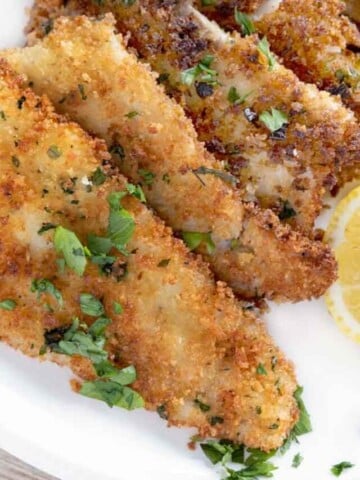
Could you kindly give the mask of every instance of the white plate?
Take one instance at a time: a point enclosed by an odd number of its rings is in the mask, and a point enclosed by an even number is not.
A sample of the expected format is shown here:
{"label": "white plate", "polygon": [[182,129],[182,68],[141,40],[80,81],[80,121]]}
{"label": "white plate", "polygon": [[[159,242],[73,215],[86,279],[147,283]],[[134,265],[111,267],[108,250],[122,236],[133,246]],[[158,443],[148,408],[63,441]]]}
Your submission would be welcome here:
{"label": "white plate", "polygon": [[[199,451],[191,452],[185,447],[192,432],[188,430],[168,429],[156,414],[140,411],[130,413],[116,409],[111,410],[107,406],[72,393],[68,384],[69,372],[54,365],[28,359],[5,346],[0,344],[0,447],[16,455],[35,466],[64,480],[215,480],[221,478]],[[299,381],[305,388],[304,398],[312,417],[314,432],[301,438],[300,446],[295,445],[285,457],[276,461],[280,468],[275,474],[275,480],[324,480],[333,478],[329,471],[333,464],[346,460],[358,465],[343,475],[344,480],[360,480],[360,347],[343,336],[327,313],[323,300],[295,305],[285,305],[272,308],[267,320],[271,332],[278,343],[296,364]],[[26,20],[24,9],[31,4],[31,0],[0,0],[0,48],[22,44],[22,30]],[[300,451],[305,460],[298,470],[291,468],[292,457]]]}

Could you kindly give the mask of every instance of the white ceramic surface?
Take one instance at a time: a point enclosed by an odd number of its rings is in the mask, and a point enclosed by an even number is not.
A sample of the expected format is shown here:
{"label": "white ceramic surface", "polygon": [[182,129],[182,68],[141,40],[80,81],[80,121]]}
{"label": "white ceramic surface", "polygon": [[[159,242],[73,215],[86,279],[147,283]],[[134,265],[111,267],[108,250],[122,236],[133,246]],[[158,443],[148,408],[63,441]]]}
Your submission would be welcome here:
{"label": "white ceramic surface", "polygon": [[[64,480],[215,480],[221,478],[199,451],[191,452],[185,447],[192,431],[167,428],[156,414],[140,411],[130,413],[116,409],[111,410],[101,403],[73,394],[68,384],[69,372],[54,365],[28,359],[4,345],[0,345],[0,447],[18,456],[22,459]],[[327,313],[323,300],[294,305],[272,306],[267,322],[274,338],[296,365],[299,379],[305,389],[304,398],[312,417],[314,432],[301,438],[301,445],[294,445],[285,457],[275,461],[279,465],[274,480],[325,480],[333,478],[329,471],[332,465],[346,459],[358,465],[342,475],[343,480],[360,480],[360,347],[343,336]],[[19,45],[23,42],[22,29],[26,22],[25,7],[30,5],[31,0],[0,0],[0,48]],[[298,451],[304,456],[304,463],[296,470],[291,467],[292,458]]]}

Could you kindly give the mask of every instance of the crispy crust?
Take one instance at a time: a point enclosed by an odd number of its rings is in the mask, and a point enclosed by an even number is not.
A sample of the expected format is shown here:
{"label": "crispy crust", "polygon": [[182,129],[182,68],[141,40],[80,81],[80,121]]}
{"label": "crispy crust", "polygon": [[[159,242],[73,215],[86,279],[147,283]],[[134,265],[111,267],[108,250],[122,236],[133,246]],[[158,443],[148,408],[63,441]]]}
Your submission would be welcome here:
{"label": "crispy crust", "polygon": [[[22,82],[0,61],[0,99],[5,118],[0,123],[0,228],[1,232],[0,249],[1,299],[10,298],[16,300],[18,306],[12,311],[1,311],[0,336],[3,341],[31,356],[37,357],[46,331],[69,323],[73,316],[82,316],[79,306],[79,293],[88,292],[103,300],[107,315],[114,320],[108,331],[108,347],[112,360],[122,365],[135,364],[139,378],[134,386],[145,397],[147,409],[154,410],[162,404],[166,407],[169,425],[183,425],[196,427],[201,435],[227,438],[267,450],[279,447],[296,421],[299,413],[292,395],[296,386],[293,370],[267,334],[262,323],[250,313],[241,309],[230,290],[221,283],[215,283],[204,263],[186,250],[182,242],[173,238],[169,229],[135,198],[127,198],[122,202],[136,219],[135,234],[127,246],[131,254],[126,258],[114,251],[118,262],[128,262],[128,275],[119,282],[112,276],[99,275],[97,265],[89,264],[82,278],[67,270],[61,273],[57,270],[51,230],[40,236],[37,232],[43,223],[50,222],[72,229],[84,243],[89,233],[105,235],[108,216],[107,194],[123,189],[126,180],[108,165],[108,155],[101,141],[93,140],[77,126],[54,114],[48,101],[23,88]],[[39,300],[29,287],[34,278],[49,278],[63,294],[64,306],[61,310],[51,296],[43,295]],[[48,355],[48,359],[64,364],[68,363],[81,378],[93,378],[94,374],[87,361]],[[100,164],[108,177],[103,185],[87,189],[81,179],[88,178]],[[196,397],[212,407],[209,413],[203,412],[193,403]],[[57,145],[62,155],[54,160],[48,156],[49,145]],[[112,306],[115,300],[124,306],[124,314],[115,315]],[[255,370],[259,362],[264,363],[269,375],[256,375]],[[76,178],[71,194],[63,188],[68,177]],[[225,422],[210,426],[210,416],[221,416]],[[171,259],[167,267],[158,267],[163,258]],[[53,312],[43,308],[46,301],[53,307]],[[274,422],[280,426],[277,430],[268,429]],[[258,405],[262,408],[261,416],[256,411]],[[273,356],[278,360],[274,368]]]}
{"label": "crispy crust", "polygon": [[[155,175],[151,187],[144,185],[150,203],[175,230],[211,232],[217,248],[213,254],[202,251],[220,279],[226,280],[237,292],[247,297],[256,295],[271,298],[294,301],[322,294],[335,278],[335,263],[329,248],[318,242],[313,242],[281,224],[272,212],[263,213],[253,205],[244,206],[231,186],[212,175],[206,175],[201,182],[192,170],[202,167],[221,169],[198,141],[191,123],[184,115],[182,109],[166,96],[148,69],[127,52],[120,38],[113,35],[113,18],[107,17],[101,21],[91,21],[87,18],[61,19],[55,24],[54,29],[42,42],[28,49],[4,53],[17,71],[27,74],[39,92],[46,92],[57,106],[88,129],[105,138],[110,146],[115,141],[120,142],[127,156],[119,165],[123,172],[135,182],[140,181],[139,168],[145,168]],[[85,85],[87,100],[81,98],[78,87],[81,82]],[[130,119],[125,115],[134,110],[140,114]],[[257,235],[248,234],[255,230]],[[236,240],[234,249],[232,239]],[[266,261],[271,257],[272,263]]]}
{"label": "crispy crust", "polygon": [[[269,71],[266,58],[259,54],[257,47],[258,39],[254,37],[243,39],[236,35],[226,36],[213,25],[208,24],[185,2],[160,2],[156,0],[143,0],[130,7],[108,1],[99,7],[89,0],[73,0],[67,3],[66,9],[60,7],[60,2],[38,2],[34,8],[30,28],[39,35],[43,34],[40,26],[46,16],[81,12],[91,15],[110,11],[114,13],[119,31],[132,33],[128,43],[159,73],[169,75],[166,84],[169,93],[177,98],[192,119],[200,138],[219,161],[225,161],[239,180],[238,186],[243,199],[258,202],[262,208],[272,208],[278,215],[282,210],[285,202],[289,203],[298,214],[285,221],[309,235],[322,205],[324,191],[336,188],[336,178],[345,167],[359,163],[360,135],[358,125],[348,110],[342,108],[339,100],[318,92],[315,87],[303,84],[289,71],[278,65],[273,71]],[[213,88],[213,94],[206,97],[199,96],[197,83],[188,88],[181,86],[180,72],[195,65],[208,53],[214,56],[213,68],[218,72],[219,86]],[[249,122],[244,115],[245,107],[251,108],[257,115],[272,107],[285,111],[290,120],[286,133],[286,138],[280,141],[272,139],[266,126],[261,121]],[[229,89],[235,86],[240,94],[251,93],[241,105],[232,107],[228,100]],[[355,148],[346,149],[349,142]]]}

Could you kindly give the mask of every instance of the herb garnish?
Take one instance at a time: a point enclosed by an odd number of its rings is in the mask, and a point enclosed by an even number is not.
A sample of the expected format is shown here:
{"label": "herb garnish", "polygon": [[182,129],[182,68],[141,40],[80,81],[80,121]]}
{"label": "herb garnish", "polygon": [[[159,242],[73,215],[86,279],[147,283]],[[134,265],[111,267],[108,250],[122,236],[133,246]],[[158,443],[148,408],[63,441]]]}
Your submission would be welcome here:
{"label": "herb garnish", "polygon": [[62,254],[64,258],[66,266],[72,270],[80,276],[82,276],[85,270],[87,262],[86,257],[86,252],[85,248],[81,243],[75,233],[61,226],[57,226],[55,230],[54,239],[54,245],[57,252]]}
{"label": "herb garnish", "polygon": [[90,177],[90,181],[94,184],[92,185],[98,186],[102,185],[106,180],[107,177],[106,176],[103,171],[100,167],[97,167],[97,168]]}
{"label": "herb garnish", "polygon": [[245,102],[245,101],[251,93],[250,91],[249,93],[242,95],[241,96],[236,88],[237,87],[231,86],[228,92],[227,98],[229,102],[233,105],[239,105]]}
{"label": "herb garnish", "polygon": [[210,55],[207,55],[201,59],[198,64],[182,72],[181,73],[181,82],[185,85],[190,86],[197,80],[201,83],[205,83],[209,85],[214,86],[218,84],[216,77],[219,75],[216,71],[210,68],[214,60],[214,56]]}
{"label": "herb garnish", "polygon": [[145,185],[150,186],[153,184],[154,180],[156,177],[156,175],[150,171],[145,169],[139,169],[138,172],[139,175],[143,180],[145,184]]}
{"label": "herb garnish", "polygon": [[10,299],[6,299],[1,301],[0,302],[0,309],[8,311],[12,311],[16,306],[17,304],[14,300]]}
{"label": "herb garnish", "polygon": [[119,315],[119,314],[123,313],[123,309],[122,305],[118,302],[114,302],[113,305],[113,310],[115,314]]}
{"label": "herb garnish", "polygon": [[12,156],[11,160],[12,160],[13,165],[17,168],[19,168],[20,164],[20,161],[18,157],[16,156]]}
{"label": "herb garnish", "polygon": [[302,462],[303,460],[303,458],[300,453],[297,453],[294,457],[292,463],[292,467],[294,468],[298,468]]}
{"label": "herb garnish", "polygon": [[224,171],[214,169],[205,167],[206,166],[202,166],[198,168],[193,170],[194,175],[203,175],[210,174],[222,179],[222,180],[227,182],[233,184],[233,185],[237,183],[237,181],[236,177],[231,174]]}
{"label": "herb garnish", "polygon": [[100,300],[99,300],[94,296],[92,294],[86,293],[82,293],[80,296],[80,307],[82,312],[86,315],[97,317],[99,317],[105,314],[105,310]]}
{"label": "herb garnish", "polygon": [[259,363],[257,367],[256,372],[259,375],[267,375],[267,371],[262,363]]}
{"label": "herb garnish", "polygon": [[241,27],[241,29],[243,36],[247,36],[252,34],[256,32],[255,26],[254,25],[250,17],[246,14],[241,12],[236,8],[235,9],[235,20],[237,24]]}
{"label": "herb garnish", "polygon": [[82,84],[78,84],[78,88],[81,98],[83,101],[87,100],[87,96],[85,92],[85,86]]}
{"label": "herb garnish", "polygon": [[52,145],[48,148],[47,153],[50,159],[55,159],[59,158],[62,154],[62,152],[57,145]]}
{"label": "herb garnish", "polygon": [[159,267],[164,268],[162,267],[167,267],[169,264],[171,260],[172,259],[163,259],[156,265]]}
{"label": "herb garnish", "polygon": [[61,293],[55,286],[52,282],[47,279],[35,279],[32,281],[31,288],[31,292],[37,292],[37,298],[39,299],[41,295],[41,294],[46,293],[52,295],[58,302],[60,306],[63,306],[63,298]]}
{"label": "herb garnish", "polygon": [[259,118],[266,126],[271,132],[275,132],[288,123],[288,119],[287,115],[283,112],[272,107],[271,106],[271,111],[266,111],[260,114]]}
{"label": "herb garnish", "polygon": [[209,411],[211,407],[208,405],[204,403],[200,400],[196,398],[194,401],[194,404],[203,412],[207,412]]}
{"label": "herb garnish", "polygon": [[283,203],[282,209],[278,215],[278,216],[280,220],[286,220],[291,218],[297,215],[297,213],[296,211],[286,199]]}
{"label": "herb garnish", "polygon": [[139,115],[139,112],[135,111],[130,111],[129,113],[125,114],[125,118],[126,117],[129,119],[131,119]]}
{"label": "herb garnish", "polygon": [[79,355],[89,359],[93,364],[95,370],[99,378],[94,381],[88,381],[83,383],[80,390],[81,395],[103,401],[111,407],[116,406],[130,410],[143,407],[144,402],[141,396],[136,392],[127,386],[136,380],[136,371],[134,367],[130,366],[120,370],[108,361],[108,353],[104,348],[106,341],[105,332],[106,328],[111,322],[108,318],[102,317],[98,319],[89,327],[85,324],[80,324],[79,319],[74,319],[71,327],[66,330],[58,329],[58,335],[52,339],[52,343],[48,345],[54,352],[67,355]]}
{"label": "herb garnish", "polygon": [[266,37],[263,37],[259,42],[257,47],[259,52],[260,52],[266,57],[270,71],[273,70],[277,62],[274,56],[270,50],[270,46],[268,41]]}
{"label": "herb garnish", "polygon": [[125,255],[127,255],[126,246],[133,234],[135,229],[135,222],[133,216],[125,209],[121,205],[121,200],[128,192],[111,192],[108,197],[108,201],[110,208],[109,221],[107,231],[108,237],[111,241],[113,246]]}
{"label": "herb garnish", "polygon": [[182,236],[183,240],[190,250],[194,250],[202,244],[205,244],[208,254],[213,254],[216,248],[211,236],[211,232],[206,233],[198,232],[187,232],[183,231]]}
{"label": "herb garnish", "polygon": [[133,196],[139,200],[143,203],[146,203],[146,198],[143,190],[140,185],[136,185],[128,183],[126,186],[126,188],[129,194]]}
{"label": "herb garnish", "polygon": [[347,461],[344,461],[340,463],[335,465],[331,468],[331,472],[334,476],[338,477],[342,474],[344,470],[349,469],[354,467],[354,465]]}

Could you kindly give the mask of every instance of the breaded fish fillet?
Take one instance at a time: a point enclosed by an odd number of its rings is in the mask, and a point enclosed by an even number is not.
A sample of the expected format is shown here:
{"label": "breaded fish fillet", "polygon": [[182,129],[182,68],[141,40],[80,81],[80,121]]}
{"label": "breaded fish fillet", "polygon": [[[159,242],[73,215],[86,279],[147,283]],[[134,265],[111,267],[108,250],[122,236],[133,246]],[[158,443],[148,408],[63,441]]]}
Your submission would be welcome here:
{"label": "breaded fish fillet", "polygon": [[[99,272],[99,266],[89,261],[82,277],[68,269],[57,269],[53,226],[60,226],[74,232],[85,245],[89,234],[106,237],[109,217],[108,195],[112,192],[126,191],[126,180],[109,166],[108,155],[101,142],[90,138],[76,125],[56,116],[45,97],[40,98],[24,87],[2,61],[0,67],[0,235],[0,301],[7,299],[17,303],[14,309],[0,310],[0,338],[28,355],[36,357],[44,342],[44,335],[61,326],[68,325],[74,315],[85,321],[92,319],[80,313],[79,296],[86,292],[102,300],[106,313],[113,321],[107,330],[108,340],[107,347],[114,362],[119,361],[121,365],[134,364],[139,376],[134,386],[145,398],[147,408],[153,410],[160,407],[170,425],[186,425],[196,427],[202,435],[227,438],[267,450],[280,446],[298,418],[298,411],[293,396],[296,385],[293,370],[266,332],[262,323],[250,312],[242,309],[229,290],[221,283],[215,283],[204,263],[187,251],[182,242],[173,238],[170,232],[138,199],[128,196],[122,200],[122,206],[135,221],[135,231],[126,246],[129,254],[125,256],[114,247],[109,254],[115,258],[105,274]],[[49,279],[63,296],[63,306],[59,306],[47,292],[40,297],[30,289],[33,279]],[[76,356],[70,364],[83,378],[94,378],[94,373],[88,363]],[[113,311],[113,302],[121,302],[123,313]],[[256,373],[260,363],[268,375]]]}
{"label": "breaded fish fillet", "polygon": [[[262,0],[259,11],[254,15],[256,28],[268,39],[273,51],[283,59],[285,65],[292,70],[304,81],[316,84],[319,88],[327,90],[335,95],[340,95],[345,103],[354,110],[359,118],[360,110],[360,34],[356,27],[345,14],[346,6],[344,0],[328,0],[324,1],[304,0],[300,2],[293,0],[272,1]],[[233,7],[233,1],[226,0],[217,6],[203,7],[204,12],[227,28],[239,28],[235,21],[234,11],[224,8],[224,4]],[[246,12],[250,12],[248,5],[239,0],[236,6]],[[350,1],[348,7],[354,14],[359,4],[358,0],[354,2]]]}
{"label": "breaded fish fillet", "polygon": [[[255,36],[243,38],[236,34],[226,34],[191,7],[187,1],[165,2],[158,0],[141,0],[128,7],[123,2],[80,0],[67,0],[65,9],[58,6],[64,2],[39,0],[33,11],[33,18],[42,19],[44,14],[86,13],[92,15],[111,11],[115,16],[119,30],[123,33],[130,32],[129,44],[137,49],[139,56],[151,65],[160,75],[160,80],[167,85],[168,93],[176,97],[192,118],[200,139],[217,158],[225,162],[228,169],[238,180],[238,187],[244,199],[257,202],[264,208],[272,208],[282,220],[309,234],[322,206],[324,192],[336,187],[336,173],[349,163],[358,163],[360,156],[360,130],[352,112],[344,108],[338,99],[318,91],[316,87],[301,83],[294,74],[276,62],[264,43]],[[271,115],[280,115],[282,122],[267,123],[262,119]]]}
{"label": "breaded fish fillet", "polygon": [[191,247],[201,244],[202,252],[220,279],[228,282],[235,291],[247,297],[257,296],[294,301],[322,294],[335,278],[335,263],[328,247],[319,242],[313,242],[283,226],[271,211],[262,211],[251,205],[244,205],[230,184],[232,177],[222,169],[198,141],[192,125],[178,105],[166,96],[147,67],[137,61],[134,55],[128,53],[120,37],[114,36],[112,16],[100,21],[92,21],[85,17],[73,19],[66,18],[60,19],[51,33],[40,43],[27,49],[4,52],[15,69],[26,74],[37,92],[46,92],[59,110],[77,120],[87,129],[106,139],[122,172],[134,182],[142,181],[149,202],[173,229],[184,235]]}

